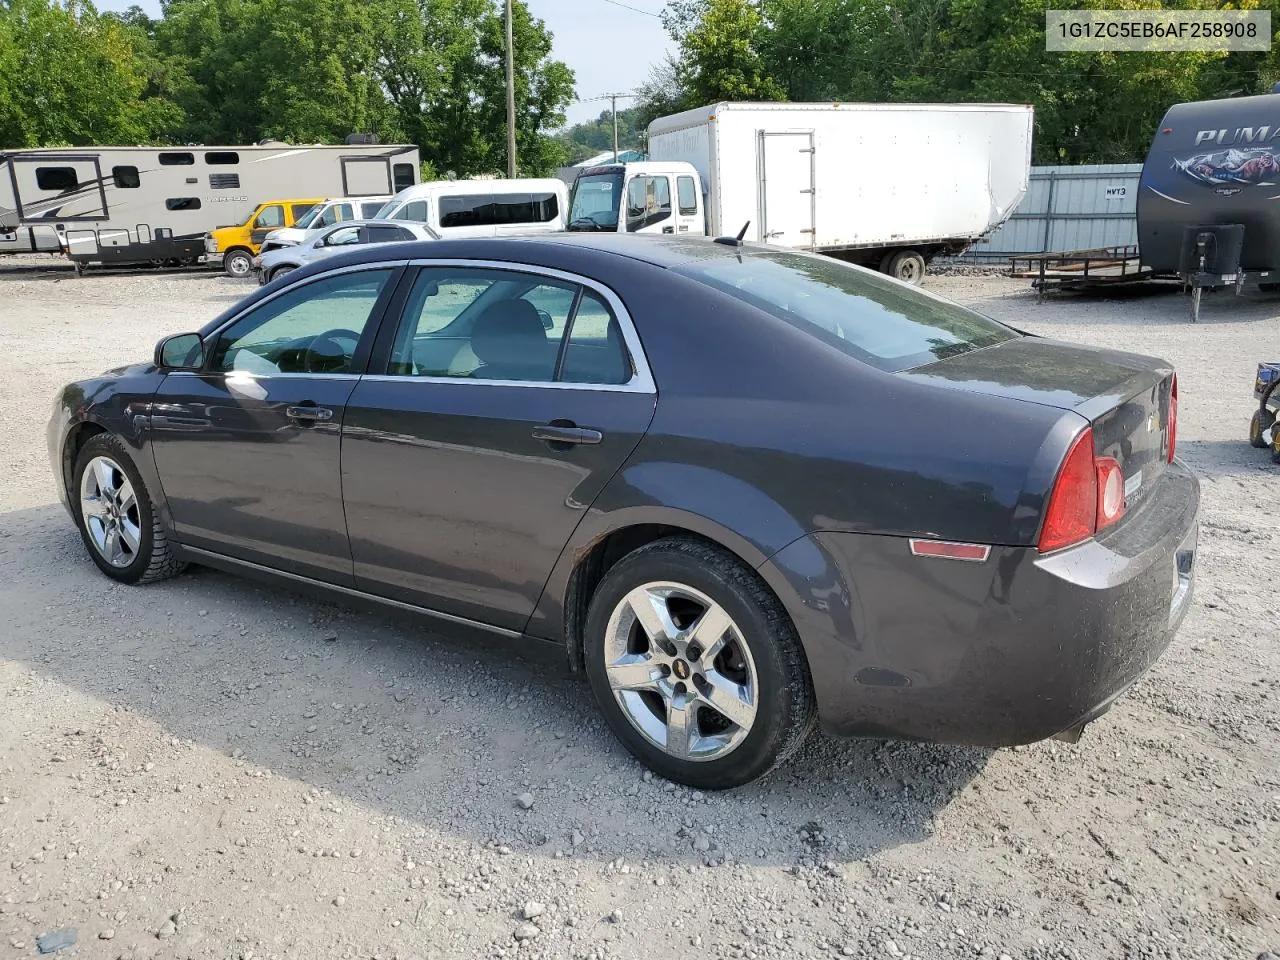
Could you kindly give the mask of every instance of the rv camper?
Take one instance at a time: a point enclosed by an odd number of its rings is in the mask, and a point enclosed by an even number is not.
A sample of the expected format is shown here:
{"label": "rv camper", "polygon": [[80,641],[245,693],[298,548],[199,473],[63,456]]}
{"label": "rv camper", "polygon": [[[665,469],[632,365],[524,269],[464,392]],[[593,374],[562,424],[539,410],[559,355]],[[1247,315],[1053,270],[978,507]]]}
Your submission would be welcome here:
{"label": "rv camper", "polygon": [[1141,174],[1137,206],[1139,248],[1142,264],[1158,275],[1189,274],[1186,257],[1193,255],[1197,233],[1212,227],[1243,227],[1237,252],[1234,236],[1240,230],[1212,231],[1231,241],[1217,255],[1226,273],[1235,273],[1233,261],[1238,253],[1238,268],[1248,273],[1266,273],[1280,269],[1280,175],[1280,94],[1273,94],[1178,104],[1169,109],[1156,132]]}
{"label": "rv camper", "polygon": [[407,145],[292,146],[274,143],[252,146],[43,148],[0,153],[0,253],[34,252],[66,253],[79,269],[86,263],[195,263],[205,254],[205,234],[220,226],[242,222],[260,202],[286,196],[336,197],[393,194],[420,181],[418,149]]}

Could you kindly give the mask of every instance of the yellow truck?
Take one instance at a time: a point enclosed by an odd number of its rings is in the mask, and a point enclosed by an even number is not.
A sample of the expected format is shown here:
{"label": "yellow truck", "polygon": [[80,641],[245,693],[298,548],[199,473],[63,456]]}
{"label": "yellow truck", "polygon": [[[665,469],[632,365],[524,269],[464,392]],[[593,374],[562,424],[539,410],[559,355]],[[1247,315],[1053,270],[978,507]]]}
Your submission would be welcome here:
{"label": "yellow truck", "polygon": [[328,198],[274,200],[260,204],[243,224],[215,228],[206,236],[206,252],[211,256],[222,255],[224,273],[234,278],[250,277],[253,267],[253,259],[258,253],[262,243],[269,233],[280,228],[290,227],[316,205],[325,202]]}

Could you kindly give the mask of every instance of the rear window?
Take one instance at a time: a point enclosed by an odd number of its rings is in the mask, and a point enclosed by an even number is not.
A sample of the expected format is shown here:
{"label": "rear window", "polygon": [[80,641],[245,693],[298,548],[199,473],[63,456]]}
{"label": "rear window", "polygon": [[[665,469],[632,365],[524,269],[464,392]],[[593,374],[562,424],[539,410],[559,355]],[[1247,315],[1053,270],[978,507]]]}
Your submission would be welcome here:
{"label": "rear window", "polygon": [[905,370],[1019,337],[1015,331],[989,318],[936,296],[829,258],[798,253],[742,251],[742,257],[717,257],[679,268],[675,271],[763,310],[856,359],[888,372]]}

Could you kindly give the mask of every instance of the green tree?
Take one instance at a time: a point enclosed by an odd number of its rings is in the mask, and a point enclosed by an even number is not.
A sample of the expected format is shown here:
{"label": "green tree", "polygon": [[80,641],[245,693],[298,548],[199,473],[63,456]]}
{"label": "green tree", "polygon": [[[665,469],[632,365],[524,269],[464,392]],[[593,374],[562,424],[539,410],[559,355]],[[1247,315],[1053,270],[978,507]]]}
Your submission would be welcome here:
{"label": "green tree", "polygon": [[751,0],[707,0],[694,24],[680,39],[681,57],[677,68],[682,90],[696,103],[711,103],[723,100],[785,100],[785,91],[771,73],[762,52],[766,44],[766,25],[758,3]]}
{"label": "green tree", "polygon": [[128,144],[164,140],[167,133],[181,122],[181,111],[155,86],[149,37],[116,15],[100,15],[88,0],[2,0],[0,14],[0,144],[10,147],[53,145]]}

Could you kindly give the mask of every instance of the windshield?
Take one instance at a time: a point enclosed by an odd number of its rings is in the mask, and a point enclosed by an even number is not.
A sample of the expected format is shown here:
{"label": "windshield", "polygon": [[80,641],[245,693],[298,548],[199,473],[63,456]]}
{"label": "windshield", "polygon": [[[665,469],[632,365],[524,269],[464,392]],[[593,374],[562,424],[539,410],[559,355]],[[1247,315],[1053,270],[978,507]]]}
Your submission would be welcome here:
{"label": "windshield", "polygon": [[619,170],[612,172],[579,176],[575,183],[570,208],[568,230],[617,230],[623,176],[623,172]]}
{"label": "windshield", "polygon": [[768,312],[850,356],[890,373],[900,371],[1012,339],[1020,335],[998,322],[926,292],[826,257],[778,251],[743,250],[740,257],[718,257],[675,269],[682,274]]}
{"label": "windshield", "polygon": [[327,209],[326,205],[318,205],[313,207],[305,214],[295,222],[294,227],[302,229],[307,229],[320,215],[323,210]]}

